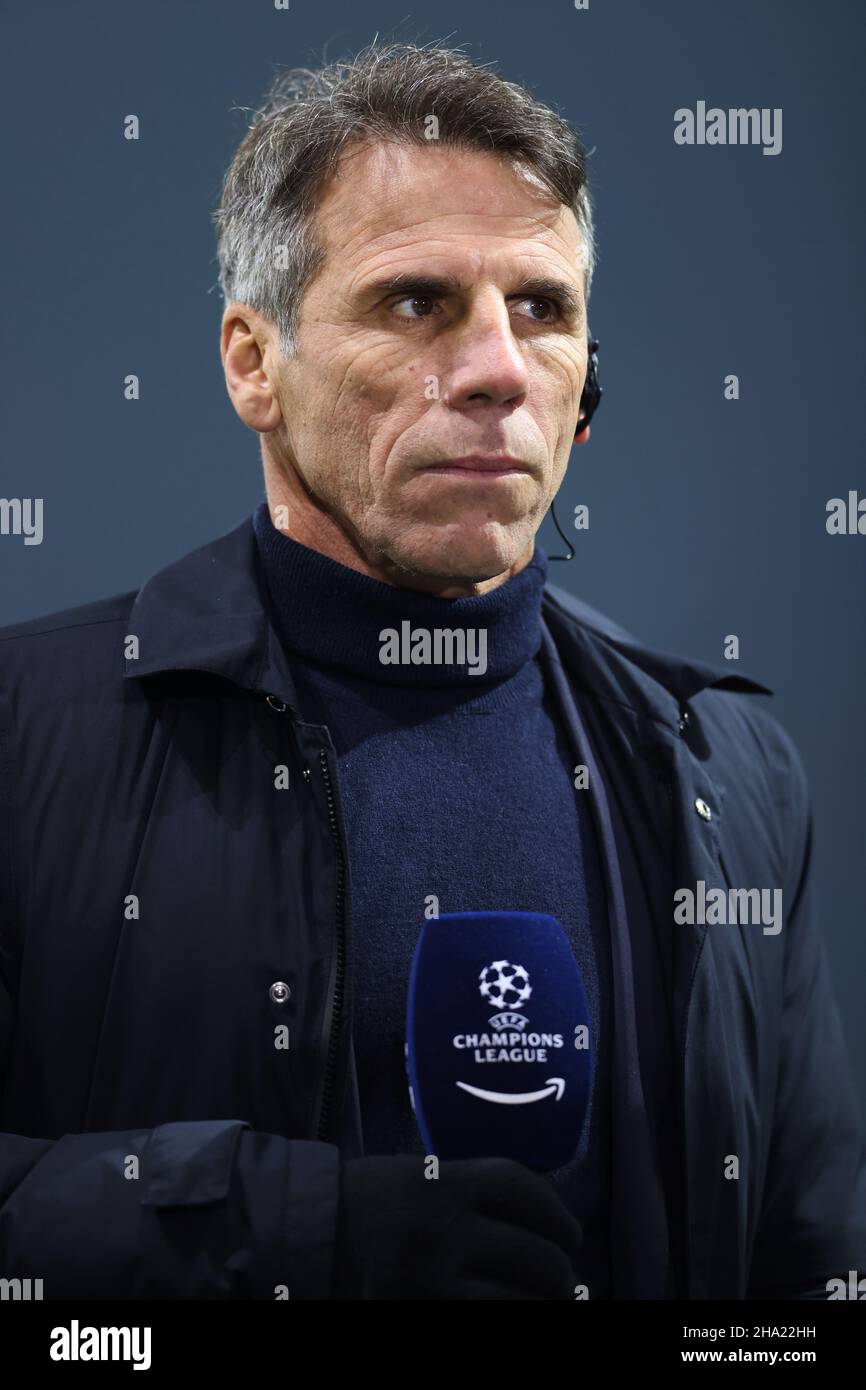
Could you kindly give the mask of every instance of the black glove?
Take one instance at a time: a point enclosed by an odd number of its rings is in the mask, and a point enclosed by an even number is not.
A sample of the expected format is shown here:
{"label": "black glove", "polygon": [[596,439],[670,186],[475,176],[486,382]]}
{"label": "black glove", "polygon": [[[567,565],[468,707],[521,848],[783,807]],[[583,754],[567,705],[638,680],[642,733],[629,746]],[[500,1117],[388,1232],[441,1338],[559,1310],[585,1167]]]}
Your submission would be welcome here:
{"label": "black glove", "polygon": [[424,1156],[400,1155],[360,1157],[342,1165],[332,1299],[572,1299],[576,1277],[571,1263],[583,1243],[583,1230],[546,1179],[513,1160],[500,1158],[440,1161],[438,1178],[426,1178]]}

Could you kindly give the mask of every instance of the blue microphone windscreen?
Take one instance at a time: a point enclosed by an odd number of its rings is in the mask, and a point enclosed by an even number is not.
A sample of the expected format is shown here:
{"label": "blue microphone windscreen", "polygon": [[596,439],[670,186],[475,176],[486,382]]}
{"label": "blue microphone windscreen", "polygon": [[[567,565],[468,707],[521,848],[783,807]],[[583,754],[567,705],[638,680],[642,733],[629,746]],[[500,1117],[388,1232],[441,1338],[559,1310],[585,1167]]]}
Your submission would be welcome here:
{"label": "blue microphone windscreen", "polygon": [[414,954],[408,996],[406,1057],[412,1103],[426,1151],[446,1159],[492,1156],[511,1157],[541,1172],[568,1163],[577,1148],[589,1100],[592,1065],[586,996],[579,967],[559,921],[546,914],[523,912],[467,912],[441,915],[424,923]]}

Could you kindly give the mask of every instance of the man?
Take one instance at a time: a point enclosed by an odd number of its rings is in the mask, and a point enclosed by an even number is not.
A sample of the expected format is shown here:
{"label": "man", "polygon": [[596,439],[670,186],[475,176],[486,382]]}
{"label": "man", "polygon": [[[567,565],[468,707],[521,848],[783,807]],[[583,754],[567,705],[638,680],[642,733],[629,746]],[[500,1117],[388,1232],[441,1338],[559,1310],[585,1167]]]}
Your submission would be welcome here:
{"label": "man", "polygon": [[[535,535],[560,486],[574,440],[584,442],[593,228],[582,147],[563,119],[455,51],[399,45],[368,49],[351,64],[280,78],[233,160],[217,218],[224,308],[220,349],[232,405],[261,440],[267,502],[230,534],[171,565],[136,592],[4,630],[0,714],[0,1040],[3,1054],[0,1274],[44,1279],[45,1297],[538,1298],[827,1298],[828,1282],[866,1264],[864,1139],[809,893],[810,827],[804,772],[790,740],[749,694],[765,687],[645,648],[600,615],[551,585]],[[548,912],[563,924],[585,982],[594,1060],[590,1108],[570,1163],[541,1175],[503,1156],[443,1162],[431,1180],[407,1095],[403,1050],[408,965],[430,902],[440,909]],[[435,665],[383,659],[383,633],[410,627],[485,633],[485,659]],[[730,888],[781,893],[779,927],[679,911],[685,900],[720,903]]]}

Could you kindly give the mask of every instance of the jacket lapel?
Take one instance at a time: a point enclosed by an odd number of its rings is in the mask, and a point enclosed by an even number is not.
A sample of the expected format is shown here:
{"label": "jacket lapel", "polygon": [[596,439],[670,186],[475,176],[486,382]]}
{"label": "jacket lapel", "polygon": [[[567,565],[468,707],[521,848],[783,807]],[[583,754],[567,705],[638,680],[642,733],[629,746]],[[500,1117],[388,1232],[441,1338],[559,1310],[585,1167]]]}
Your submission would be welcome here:
{"label": "jacket lapel", "polygon": [[612,1294],[616,1299],[650,1299],[664,1297],[667,1282],[668,1246],[662,1178],[659,1160],[652,1147],[641,1075],[628,918],[604,776],[594,754],[599,742],[588,735],[546,624],[543,628],[543,656],[546,672],[556,697],[576,762],[587,766],[589,794],[606,887],[610,941],[613,1022],[611,1072],[611,1213],[610,1226]]}
{"label": "jacket lapel", "polygon": [[[680,1095],[684,1195],[684,1251],[688,1276],[688,1298],[741,1298],[746,1251],[746,1182],[729,1176],[732,1157],[745,1166],[748,1162],[748,1141],[742,1122],[742,1097],[738,1095],[732,1053],[734,1018],[726,1003],[714,933],[735,930],[725,925],[709,927],[706,922],[675,923],[673,899],[668,908],[672,940],[674,1033]],[[681,740],[671,739],[664,750],[670,771],[672,790],[672,851],[675,889],[686,888],[695,893],[701,881],[707,893],[730,888],[720,863],[719,842],[724,810],[722,791]],[[699,800],[709,806],[712,819],[707,822],[695,809]]]}
{"label": "jacket lapel", "polygon": [[[644,880],[654,888],[653,914],[664,955],[669,960],[681,1162],[677,1178],[685,1195],[679,1256],[686,1276],[687,1298],[742,1297],[748,1245],[746,1183],[725,1175],[732,1157],[748,1163],[748,1139],[735,1080],[731,1012],[721,960],[706,923],[675,924],[673,891],[678,888],[729,889],[718,850],[723,814],[723,792],[687,745],[695,732],[694,713],[684,722],[689,697],[708,685],[766,692],[767,688],[742,676],[730,677],[695,664],[671,669],[668,686],[659,684],[666,659],[581,624],[565,623],[556,611],[547,613],[550,630],[571,683],[596,695],[589,736],[626,756],[640,814],[655,806],[653,833],[640,838],[648,848]],[[699,799],[710,808],[710,820],[696,810]],[[639,1160],[634,1151],[629,1162],[635,1176]]]}

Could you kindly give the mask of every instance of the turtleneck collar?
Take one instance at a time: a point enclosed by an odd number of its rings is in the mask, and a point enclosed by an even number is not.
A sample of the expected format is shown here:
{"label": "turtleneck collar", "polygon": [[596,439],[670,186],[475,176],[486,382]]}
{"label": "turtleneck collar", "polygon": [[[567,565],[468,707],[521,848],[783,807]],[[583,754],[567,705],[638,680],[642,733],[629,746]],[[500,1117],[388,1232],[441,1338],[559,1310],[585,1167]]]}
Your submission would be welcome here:
{"label": "turtleneck collar", "polygon": [[[278,631],[284,646],[304,659],[384,684],[412,687],[476,686],[510,677],[538,652],[541,645],[541,601],[548,570],[547,556],[537,545],[530,563],[517,574],[485,595],[447,599],[393,586],[360,573],[282,534],[272,524],[267,502],[260,503],[253,515],[253,524]],[[456,632],[465,644],[462,664],[447,634]],[[428,659],[413,663],[406,659],[413,653]]]}

